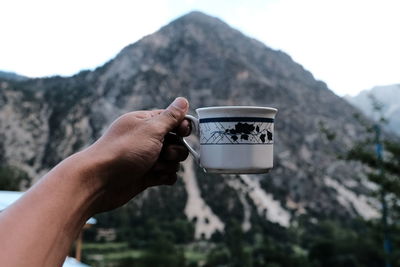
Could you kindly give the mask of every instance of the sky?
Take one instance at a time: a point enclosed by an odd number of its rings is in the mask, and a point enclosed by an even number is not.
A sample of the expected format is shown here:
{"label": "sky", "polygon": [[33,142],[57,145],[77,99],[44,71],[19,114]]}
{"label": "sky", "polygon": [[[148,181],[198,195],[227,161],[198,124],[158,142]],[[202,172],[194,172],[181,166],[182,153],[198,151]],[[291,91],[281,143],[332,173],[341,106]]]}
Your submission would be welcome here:
{"label": "sky", "polygon": [[219,18],[245,34],[261,41],[271,48],[284,51],[313,74],[315,78],[326,82],[329,88],[339,95],[355,95],[362,90],[369,89],[374,86],[400,83],[400,36],[399,32],[400,20],[400,1],[396,0],[156,0],[137,1],[132,0],[0,0],[0,70],[10,71],[31,77],[37,77],[55,75],[72,75],[84,69],[92,69],[103,64],[114,57],[122,48],[157,30],[174,19],[193,10],[197,10]]}

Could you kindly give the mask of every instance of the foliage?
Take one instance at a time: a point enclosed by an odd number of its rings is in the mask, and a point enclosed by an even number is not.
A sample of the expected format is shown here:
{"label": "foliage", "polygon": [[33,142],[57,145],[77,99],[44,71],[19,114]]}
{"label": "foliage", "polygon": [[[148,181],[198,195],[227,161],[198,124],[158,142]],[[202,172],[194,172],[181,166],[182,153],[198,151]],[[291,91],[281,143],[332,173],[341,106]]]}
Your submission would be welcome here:
{"label": "foliage", "polygon": [[30,180],[28,175],[27,174],[27,173],[16,167],[11,166],[7,165],[2,165],[4,166],[0,166],[0,190],[16,191],[20,190],[22,182],[26,182],[28,186]]}
{"label": "foliage", "polygon": [[[151,215],[140,221],[135,218],[135,223],[123,229],[114,224],[119,233],[118,239],[126,241],[122,243],[108,243],[85,245],[83,254],[92,266],[99,266],[99,261],[89,260],[98,255],[102,255],[101,266],[207,266],[211,267],[223,266],[227,267],[240,266],[247,267],[282,266],[302,266],[309,267],[336,266],[340,267],[355,266],[383,266],[384,260],[382,245],[382,225],[378,222],[366,222],[361,219],[355,219],[346,221],[334,221],[330,220],[315,222],[311,222],[306,214],[298,218],[298,224],[293,225],[288,229],[280,228],[274,224],[263,221],[265,225],[257,224],[257,220],[253,220],[254,224],[251,230],[243,233],[239,220],[229,220],[226,224],[225,231],[212,241],[201,241],[202,246],[209,247],[202,252],[193,250],[193,232],[185,238],[180,237],[189,223],[182,219],[171,220],[159,219],[169,215]],[[398,255],[393,254],[393,263],[400,263]],[[399,245],[399,240],[393,240],[395,246]],[[196,252],[196,257],[189,256]]]}
{"label": "foliage", "polygon": [[308,257],[313,266],[381,266],[383,263],[383,258],[380,245],[380,242],[374,229],[369,227],[366,223],[362,222],[357,223],[358,229],[344,228],[339,226],[331,222],[323,222],[314,228],[313,232],[315,236],[310,237],[309,242],[309,253]]}
{"label": "foliage", "polygon": [[124,251],[129,249],[128,243],[126,242],[111,242],[107,243],[87,243],[83,244],[83,250],[87,253],[93,254],[98,253],[118,252]]}
{"label": "foliage", "polygon": [[234,224],[227,230],[224,241],[211,250],[207,258],[207,266],[250,266],[254,267],[269,266],[308,266],[312,267],[327,266],[382,266],[384,263],[380,240],[380,230],[373,224],[365,222],[362,220],[354,220],[350,225],[344,225],[339,222],[331,221],[322,221],[316,224],[304,222],[295,227],[291,227],[288,231],[292,238],[285,241],[272,238],[267,235],[260,235],[260,233],[255,233],[258,237],[253,240],[261,238],[261,242],[249,242],[244,239],[239,226]]}
{"label": "foliage", "polygon": [[252,265],[251,260],[251,256],[249,252],[245,250],[244,237],[243,232],[239,223],[235,221],[227,225],[225,237],[225,243],[230,253],[230,262],[231,266],[235,267],[239,267],[241,266],[246,267]]}
{"label": "foliage", "polygon": [[[374,150],[374,145],[369,138],[368,140],[358,143],[348,152],[347,157],[348,160],[357,160],[370,167],[372,169],[368,174],[369,179],[373,182],[379,185],[382,190],[389,194],[391,194],[398,199],[400,199],[400,144],[394,141],[388,140],[383,141],[383,146],[385,149],[384,157],[381,159],[377,158],[376,153]],[[395,210],[396,207],[392,206]]]}
{"label": "foliage", "polygon": [[145,266],[164,267],[185,267],[185,260],[184,253],[182,249],[178,249],[169,239],[167,235],[160,231],[156,235],[156,237],[151,241],[146,253],[142,259]]}

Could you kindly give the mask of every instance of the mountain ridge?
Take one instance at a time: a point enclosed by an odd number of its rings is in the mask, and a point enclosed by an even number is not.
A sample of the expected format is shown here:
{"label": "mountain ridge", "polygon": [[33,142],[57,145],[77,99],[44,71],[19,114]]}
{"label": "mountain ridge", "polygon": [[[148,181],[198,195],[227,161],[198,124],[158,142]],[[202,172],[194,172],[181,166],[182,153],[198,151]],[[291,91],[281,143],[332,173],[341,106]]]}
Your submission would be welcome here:
{"label": "mountain ridge", "polygon": [[21,81],[29,79],[28,77],[15,73],[16,72],[2,71],[0,69],[0,79],[3,79],[15,81]]}

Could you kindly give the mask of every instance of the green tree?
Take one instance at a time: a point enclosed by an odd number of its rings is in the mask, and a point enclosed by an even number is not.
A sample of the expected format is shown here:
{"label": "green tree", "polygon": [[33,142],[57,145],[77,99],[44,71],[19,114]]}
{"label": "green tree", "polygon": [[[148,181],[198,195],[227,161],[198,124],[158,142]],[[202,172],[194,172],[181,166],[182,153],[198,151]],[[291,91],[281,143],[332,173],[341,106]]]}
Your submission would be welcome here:
{"label": "green tree", "polygon": [[333,266],[338,267],[355,266],[368,266],[375,267],[382,266],[384,262],[379,242],[375,237],[375,232],[373,228],[365,222],[358,222],[354,221],[353,229],[350,227],[344,227],[337,223],[330,221],[326,221],[318,223],[310,232],[313,234],[308,234],[307,243],[309,243],[309,251],[308,255],[309,261],[313,263],[313,266],[322,266],[326,267]]}
{"label": "green tree", "polygon": [[222,244],[223,245],[219,245],[211,250],[207,256],[207,262],[205,266],[206,267],[229,266],[228,265],[230,261],[230,254],[227,248]]}
{"label": "green tree", "polygon": [[0,190],[16,191],[20,190],[21,184],[22,182],[26,182],[28,185],[30,180],[28,175],[23,171],[18,168],[6,165],[2,165],[4,166],[0,166]]}
{"label": "green tree", "polygon": [[176,247],[174,245],[168,238],[164,233],[158,230],[156,234],[156,238],[150,243],[148,249],[142,259],[144,266],[165,267],[185,267],[185,258],[183,250]]}
{"label": "green tree", "polygon": [[245,249],[244,235],[241,226],[237,221],[234,221],[227,225],[225,237],[225,242],[228,249],[230,253],[230,266],[235,267],[248,267],[252,266],[251,257],[249,251]]}

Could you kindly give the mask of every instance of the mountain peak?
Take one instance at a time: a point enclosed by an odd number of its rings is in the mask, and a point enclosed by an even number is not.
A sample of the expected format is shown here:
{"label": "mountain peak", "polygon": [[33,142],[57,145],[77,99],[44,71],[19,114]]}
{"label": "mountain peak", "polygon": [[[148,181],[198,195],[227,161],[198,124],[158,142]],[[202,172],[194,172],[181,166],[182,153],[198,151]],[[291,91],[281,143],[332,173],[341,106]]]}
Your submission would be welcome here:
{"label": "mountain peak", "polygon": [[201,24],[207,23],[205,24],[216,23],[220,24],[222,23],[226,25],[226,24],[219,19],[219,18],[205,14],[205,13],[198,11],[192,11],[176,19],[174,22],[194,23],[203,23]]}
{"label": "mountain peak", "polygon": [[176,33],[188,32],[197,33],[200,31],[205,33],[208,35],[213,34],[224,35],[228,34],[229,35],[234,32],[239,34],[239,32],[235,30],[226,23],[217,17],[211,16],[206,14],[199,11],[194,11],[182,16],[173,21],[169,24],[162,28],[161,31],[164,29],[167,29]]}
{"label": "mountain peak", "polygon": [[179,19],[198,19],[202,20],[207,19],[211,19],[215,17],[206,14],[200,11],[194,10],[178,18]]}

